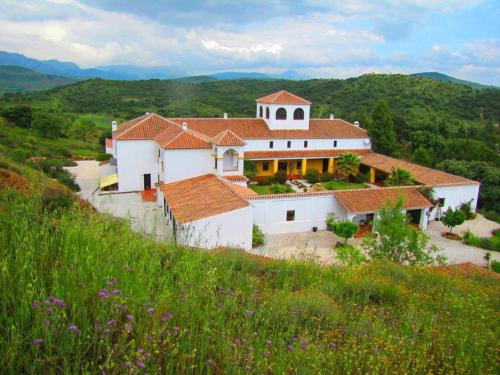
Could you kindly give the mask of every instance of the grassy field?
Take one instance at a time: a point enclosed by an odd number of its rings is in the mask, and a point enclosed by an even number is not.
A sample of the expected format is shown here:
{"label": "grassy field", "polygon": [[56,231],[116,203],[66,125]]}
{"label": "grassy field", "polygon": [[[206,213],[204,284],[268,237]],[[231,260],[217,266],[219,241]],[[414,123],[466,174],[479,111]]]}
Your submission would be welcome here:
{"label": "grassy field", "polygon": [[[65,194],[48,194],[42,177],[32,170],[15,168],[29,179],[18,176],[11,170],[0,169],[0,365],[3,373],[163,373],[348,374],[371,373],[453,373],[498,374],[499,301],[500,283],[496,276],[486,271],[463,272],[450,268],[408,268],[384,263],[342,268],[338,267],[322,268],[310,262],[274,261],[256,257],[237,251],[197,251],[152,242],[130,231],[128,223],[95,213],[77,201],[71,204]],[[16,190],[10,190],[8,181],[15,182]]]}

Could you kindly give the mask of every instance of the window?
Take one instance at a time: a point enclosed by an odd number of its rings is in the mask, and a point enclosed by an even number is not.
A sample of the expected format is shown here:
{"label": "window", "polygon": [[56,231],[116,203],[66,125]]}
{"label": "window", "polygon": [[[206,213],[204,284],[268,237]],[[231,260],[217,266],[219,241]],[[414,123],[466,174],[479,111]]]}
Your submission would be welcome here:
{"label": "window", "polygon": [[308,146],[308,141],[304,141],[304,148],[307,148]]}
{"label": "window", "polygon": [[285,108],[278,108],[276,112],[276,119],[279,120],[286,120],[287,118],[287,113]]}
{"label": "window", "polygon": [[158,149],[158,158],[160,158],[160,149]]}
{"label": "window", "polygon": [[269,162],[263,162],[263,168],[262,166],[263,171],[268,171],[269,169]]}
{"label": "window", "polygon": [[263,116],[263,108],[261,105],[259,108],[259,117],[262,118]]}
{"label": "window", "polygon": [[295,210],[287,210],[286,213],[286,221],[294,221],[295,219]]}
{"label": "window", "polygon": [[296,108],[298,109],[295,109],[294,114],[293,116],[294,120],[303,120],[304,118],[304,110],[300,108]]}
{"label": "window", "polygon": [[269,148],[272,149],[274,145],[274,143],[275,142],[271,141],[269,143]]}
{"label": "window", "polygon": [[336,148],[337,146],[337,140],[334,140],[333,143],[333,147]]}
{"label": "window", "polygon": [[266,107],[266,119],[269,119],[270,115],[269,107]]}
{"label": "window", "polygon": [[297,169],[300,170],[302,169],[302,160],[298,160],[300,161],[297,161]]}
{"label": "window", "polygon": [[438,201],[438,207],[443,207],[445,203],[445,198],[439,198]]}
{"label": "window", "polygon": [[215,162],[214,167],[216,170],[218,166],[218,161],[216,156],[215,158]]}
{"label": "window", "polygon": [[291,141],[287,141],[287,148],[291,148]]}

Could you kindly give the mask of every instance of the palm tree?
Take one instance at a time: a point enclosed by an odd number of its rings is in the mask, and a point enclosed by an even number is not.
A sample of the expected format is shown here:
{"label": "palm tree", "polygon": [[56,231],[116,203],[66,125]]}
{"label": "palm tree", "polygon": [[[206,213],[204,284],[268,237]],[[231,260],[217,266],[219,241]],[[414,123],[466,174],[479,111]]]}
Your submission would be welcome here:
{"label": "palm tree", "polygon": [[339,175],[344,178],[351,176],[355,176],[359,173],[360,159],[358,155],[351,153],[346,153],[339,156],[336,162],[337,166],[337,170]]}
{"label": "palm tree", "polygon": [[385,181],[385,184],[391,186],[403,186],[414,185],[415,181],[411,173],[405,169],[393,167],[389,176]]}

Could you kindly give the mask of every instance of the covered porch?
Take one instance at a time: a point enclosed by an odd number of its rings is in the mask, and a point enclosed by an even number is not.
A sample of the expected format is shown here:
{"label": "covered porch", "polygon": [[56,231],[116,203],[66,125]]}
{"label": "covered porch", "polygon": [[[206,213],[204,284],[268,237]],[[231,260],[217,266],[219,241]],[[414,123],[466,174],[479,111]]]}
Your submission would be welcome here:
{"label": "covered porch", "polygon": [[317,170],[319,174],[331,173],[329,174],[335,173],[335,161],[333,157],[327,158],[286,158],[266,159],[254,160],[256,159],[251,159],[255,164],[257,169],[257,173],[255,177],[256,180],[260,180],[274,175],[279,171],[285,171],[289,179],[293,180],[302,178],[308,170]]}

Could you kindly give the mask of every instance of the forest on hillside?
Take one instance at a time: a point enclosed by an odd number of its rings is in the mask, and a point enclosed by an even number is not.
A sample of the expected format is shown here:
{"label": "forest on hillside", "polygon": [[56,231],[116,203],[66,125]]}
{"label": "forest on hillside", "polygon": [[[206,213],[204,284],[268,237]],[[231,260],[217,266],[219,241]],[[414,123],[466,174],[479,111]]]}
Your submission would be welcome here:
{"label": "forest on hillside", "polygon": [[[0,142],[9,151],[17,152],[17,161],[34,156],[23,144],[21,136],[14,142],[9,128],[22,128],[35,137],[75,140],[94,146],[109,135],[109,122],[113,119],[123,121],[152,111],[168,117],[178,116],[195,117],[220,117],[226,111],[230,117],[253,117],[255,113],[255,99],[278,90],[287,90],[312,101],[312,117],[325,118],[331,113],[350,122],[358,121],[369,130],[376,151],[402,158],[481,181],[481,207],[500,213],[500,176],[499,157],[500,131],[498,125],[500,118],[500,89],[475,90],[464,85],[405,75],[381,75],[371,74],[346,80],[320,79],[297,81],[266,79],[243,79],[195,83],[171,80],[119,81],[93,79],[40,92],[5,94],[0,100]],[[62,147],[66,155],[76,156],[73,147]],[[79,153],[91,154],[94,149],[87,151],[80,144]]]}

